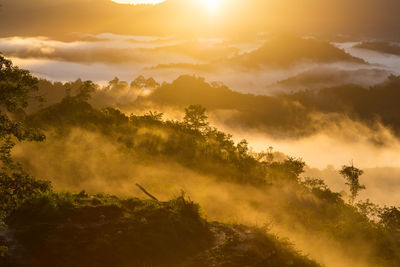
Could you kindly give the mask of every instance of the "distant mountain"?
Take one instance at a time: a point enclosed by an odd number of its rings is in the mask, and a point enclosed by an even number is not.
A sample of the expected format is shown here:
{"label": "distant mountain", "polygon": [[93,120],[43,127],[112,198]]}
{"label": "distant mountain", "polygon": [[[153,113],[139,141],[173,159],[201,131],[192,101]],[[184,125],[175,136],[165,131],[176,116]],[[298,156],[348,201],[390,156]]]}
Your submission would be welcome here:
{"label": "distant mountain", "polygon": [[253,51],[242,54],[237,54],[229,58],[228,57],[212,61],[211,63],[199,64],[181,63],[161,64],[152,68],[156,69],[175,68],[201,70],[211,70],[217,67],[221,67],[253,69],[265,67],[272,68],[279,68],[292,67],[299,64],[306,63],[335,63],[340,62],[345,63],[368,64],[367,62],[360,58],[355,57],[327,42],[314,39],[306,39],[290,35],[284,36],[277,36],[269,40],[259,48]]}
{"label": "distant mountain", "polygon": [[379,41],[369,41],[367,42],[363,42],[358,44],[353,47],[357,48],[366,49],[389,54],[396,55],[400,56],[400,44],[396,43],[385,42]]}
{"label": "distant mountain", "polygon": [[362,64],[366,64],[365,60],[351,56],[351,55],[327,42],[324,42],[312,39],[307,39],[290,36],[286,36],[284,37],[274,38],[258,49],[252,52],[241,55],[229,60],[230,65],[231,64],[248,67],[275,66],[279,67],[292,65],[304,62],[322,63],[343,62],[349,62]]}
{"label": "distant mountain", "polygon": [[377,121],[391,128],[396,135],[400,136],[400,119],[398,111],[398,105],[400,82],[400,77],[391,76],[382,83],[372,86],[366,87],[350,84],[329,88],[299,91],[284,95],[266,96],[246,94],[235,92],[223,85],[216,83],[208,84],[203,79],[190,76],[182,76],[171,83],[165,83],[148,96],[139,98],[132,106],[140,106],[150,108],[156,106],[165,106],[182,108],[194,103],[202,105],[211,111],[224,110],[233,111],[228,115],[224,116],[224,123],[231,126],[238,126],[248,129],[266,129],[270,135],[276,134],[282,137],[289,137],[309,135],[322,127],[321,121],[315,120],[315,114],[341,114],[349,117],[357,121],[361,121],[369,125],[374,125]]}
{"label": "distant mountain", "polygon": [[331,67],[317,67],[299,74],[277,82],[274,85],[268,86],[267,91],[273,93],[292,92],[310,89],[311,90],[317,90],[322,88],[340,86],[350,84],[357,84],[366,87],[380,83],[381,83],[391,74],[387,71],[379,69],[369,69],[347,70],[343,70]]}

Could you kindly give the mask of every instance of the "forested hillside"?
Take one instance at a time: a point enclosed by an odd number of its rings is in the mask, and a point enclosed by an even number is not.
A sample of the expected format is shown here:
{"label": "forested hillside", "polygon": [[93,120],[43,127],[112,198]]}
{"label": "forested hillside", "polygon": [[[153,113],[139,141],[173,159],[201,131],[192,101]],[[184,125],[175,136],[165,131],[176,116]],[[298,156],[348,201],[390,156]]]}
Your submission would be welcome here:
{"label": "forested hillside", "polygon": [[[200,93],[196,103],[186,103],[187,98],[177,99],[186,116],[181,120],[164,119],[162,113],[150,111],[143,115],[125,114],[115,108],[95,108],[89,102],[97,87],[91,82],[83,82],[76,88],[71,88],[59,102],[39,108],[29,115],[24,111],[37,93],[39,81],[28,72],[12,66],[11,62],[0,57],[1,151],[2,170],[0,174],[1,204],[1,263],[8,266],[212,266],[341,266],[396,266],[400,261],[400,210],[394,207],[380,207],[368,201],[358,201],[357,196],[364,188],[359,180],[363,172],[354,166],[343,166],[341,173],[349,185],[349,194],[343,195],[332,191],[319,179],[301,177],[306,163],[270,149],[264,152],[253,152],[246,140],[235,143],[230,135],[210,126]],[[234,102],[236,98],[249,98],[243,105],[248,108],[254,99],[272,100],[237,94],[225,88],[207,85],[210,92],[230,96]],[[152,95],[153,100],[164,99],[162,93],[175,86],[165,84]],[[277,101],[278,105],[268,105],[272,110],[286,102]],[[143,185],[150,193],[140,190],[135,184]],[[205,81],[195,79],[194,88]],[[178,83],[191,77],[183,77],[174,82]],[[306,97],[295,96],[301,101],[307,101]]]}

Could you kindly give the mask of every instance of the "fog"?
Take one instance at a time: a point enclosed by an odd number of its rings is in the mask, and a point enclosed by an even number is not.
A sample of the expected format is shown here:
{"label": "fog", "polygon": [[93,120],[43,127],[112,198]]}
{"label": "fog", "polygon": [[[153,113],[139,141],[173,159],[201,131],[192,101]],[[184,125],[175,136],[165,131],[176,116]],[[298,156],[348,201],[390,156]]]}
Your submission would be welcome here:
{"label": "fog", "polygon": [[[257,265],[296,265],[293,260],[315,260],[316,266],[339,267],[347,266],[358,267],[393,266],[400,260],[400,201],[400,112],[400,57],[399,4],[394,0],[297,0],[217,0],[137,0],[70,0],[0,0],[0,77],[0,189],[5,193],[0,198],[0,263],[33,263],[62,258],[68,263],[77,260],[88,263],[93,260],[83,255],[95,251],[94,260],[100,264],[108,263],[100,257],[121,259],[127,256],[137,257],[131,246],[139,246],[154,259],[165,256],[189,265],[204,261],[216,266],[252,264],[244,261],[251,260]],[[177,258],[175,244],[186,243],[179,238],[190,232],[194,232],[193,244]]]}
{"label": "fog", "polygon": [[398,74],[400,71],[400,56],[393,55],[364,49],[357,48],[353,47],[361,42],[350,42],[348,43],[336,43],[337,46],[343,49],[349,53],[353,55],[364,59],[370,63],[375,65],[380,68],[388,70]]}
{"label": "fog", "polygon": [[[153,68],[158,64],[175,62],[202,63],[204,59],[221,49],[233,49],[239,54],[254,51],[265,41],[259,40],[254,43],[231,43],[221,40],[206,39],[195,42],[211,49],[198,48],[176,53],[186,41],[170,37],[124,36],[109,34],[93,35],[90,41],[59,42],[42,37],[38,38],[6,38],[0,40],[0,48],[4,53],[13,55],[12,59],[16,65],[30,70],[35,74],[53,81],[71,81],[79,77],[92,80],[103,86],[117,76],[122,81],[131,81],[140,74],[155,78],[160,82],[170,82],[177,78],[177,74],[195,74],[205,77],[207,81],[222,81],[230,88],[238,92],[265,95],[270,95],[307,89],[319,89],[323,86],[334,86],[353,83],[367,86],[380,83],[391,73],[399,73],[400,65],[400,57],[360,49],[352,48],[354,43],[335,44],[355,56],[363,59],[372,65],[337,62],[333,63],[300,63],[290,67],[272,68],[264,67],[250,72],[236,67],[220,66],[210,69],[197,70],[181,68]],[[316,113],[316,122],[324,122],[314,126],[319,130],[308,136],[288,138],[278,138],[262,127],[252,129],[226,122],[235,111],[211,111],[209,115],[212,124],[225,131],[232,133],[235,141],[247,139],[254,151],[261,151],[271,146],[285,154],[303,159],[309,167],[305,175],[322,178],[337,191],[345,190],[344,183],[337,170],[342,166],[352,161],[359,167],[366,171],[362,181],[367,187],[360,197],[384,205],[400,205],[400,199],[393,196],[400,183],[396,182],[400,166],[398,154],[400,142],[390,129],[378,123],[373,128],[344,116],[331,122],[321,114]],[[71,152],[76,150],[72,146],[67,154],[58,160],[62,163],[78,164],[79,160],[96,159],[96,163],[90,161],[83,167],[75,167],[71,169],[84,168],[75,183],[63,180],[63,175],[59,175],[60,168],[69,169],[69,165],[48,168],[46,173],[35,173],[39,176],[50,179],[57,176],[56,187],[77,190],[84,188],[95,192],[110,186],[118,189],[117,194],[130,194],[135,188],[132,184],[136,181],[142,182],[157,194],[167,199],[180,190],[175,181],[150,185],[145,182],[148,176],[158,176],[159,171],[169,167],[169,163],[154,170],[153,166],[142,166],[132,170],[102,170],[96,157],[85,154],[77,155]],[[112,98],[115,102],[105,101],[111,105],[119,103],[134,101],[139,94],[131,95],[126,84],[126,88]],[[117,49],[125,49],[138,50],[137,59],[132,56],[115,61],[107,56]],[[111,154],[120,166],[124,160],[115,151],[114,146],[104,147],[105,151],[88,150],[107,158]],[[164,112],[167,118],[182,119],[182,112],[174,108],[163,107],[160,111]],[[195,199],[200,192],[191,189],[193,185],[185,186],[181,178],[179,184]],[[77,52],[83,54],[94,53],[82,62],[73,55]],[[139,178],[119,183],[118,175],[126,178],[128,174]],[[86,145],[98,143],[93,136],[82,141]],[[146,110],[121,108],[128,114],[132,112],[144,113]],[[201,203],[212,215],[212,206],[202,199]],[[41,169],[41,163],[30,162],[32,169]],[[107,173],[117,178],[112,180],[113,185],[108,184],[111,180],[104,180]],[[100,51],[105,55],[102,60],[95,55]],[[230,194],[218,192],[220,199]],[[160,190],[166,188],[171,188],[166,195]],[[80,180],[81,176],[93,177],[89,180]],[[231,212],[231,216],[241,216],[233,214],[241,214],[236,210]],[[75,176],[65,170],[65,177]],[[195,179],[197,185],[205,177]],[[77,141],[79,134],[71,139]],[[37,162],[47,162],[47,158]],[[45,156],[53,153],[40,153]],[[250,217],[249,221],[257,221]]]}
{"label": "fog", "polygon": [[[319,206],[319,200],[311,195],[303,195],[298,192],[289,184],[282,188],[257,188],[253,186],[218,181],[217,177],[210,175],[202,174],[187,168],[172,160],[161,157],[153,157],[149,163],[133,154],[126,153],[123,148],[104,136],[97,133],[76,128],[69,135],[60,138],[56,133],[47,132],[48,137],[46,143],[24,143],[17,146],[13,154],[29,172],[38,177],[52,181],[55,189],[78,192],[84,189],[89,193],[101,192],[126,197],[146,197],[134,184],[139,183],[161,200],[167,200],[178,196],[183,189],[192,200],[201,204],[203,214],[210,220],[217,220],[229,223],[240,223],[259,226],[268,225],[272,232],[276,233],[283,237],[288,237],[290,241],[295,242],[296,247],[328,267],[351,266],[371,266],[362,258],[355,258],[351,253],[352,247],[347,252],[340,248],[335,242],[324,236],[317,237],[308,235],[306,230],[296,225],[296,231],[290,230],[296,224],[290,216],[290,212],[286,214],[280,208],[282,203],[293,197],[299,198],[308,205]],[[316,170],[310,170],[306,173],[318,176],[323,174],[327,176],[327,182],[341,184],[336,181],[336,173],[333,169],[329,168],[322,171]],[[167,138],[166,133],[143,128],[138,131],[143,135],[150,130],[152,135],[157,135],[161,138]],[[368,244],[358,244],[358,249],[362,246],[366,257],[369,253]],[[277,221],[277,214],[282,217]],[[375,175],[372,170],[369,175]],[[45,161],[46,167],[42,168]]]}
{"label": "fog", "polygon": [[[364,200],[368,199],[372,202],[382,206],[400,206],[400,198],[398,193],[400,189],[400,167],[377,167],[375,168],[368,168],[362,169],[366,172],[360,178],[360,182],[366,186],[366,190],[362,191],[359,197]],[[338,169],[332,166],[328,166],[325,168],[320,169],[312,168],[308,168],[305,173],[304,176],[323,178],[326,183],[335,191],[340,192],[346,192],[346,187],[344,179],[340,175]],[[358,164],[358,160],[353,163]],[[344,164],[350,164],[348,162]]]}
{"label": "fog", "polygon": [[[190,70],[183,68],[151,68],[158,64],[174,62],[202,62],[198,58],[220,51],[221,47],[228,49],[234,47],[239,54],[253,51],[265,43],[265,37],[250,43],[238,43],[225,41],[221,39],[199,39],[196,43],[201,48],[182,50],[179,45],[185,44],[185,40],[168,37],[142,36],[128,36],[105,33],[97,35],[78,35],[82,38],[91,38],[91,41],[77,41],[67,42],[55,41],[44,37],[34,38],[0,38],[0,51],[13,55],[12,59],[16,65],[30,70],[38,76],[54,81],[70,81],[79,78],[92,80],[103,86],[116,77],[123,81],[131,81],[140,74],[154,78],[160,82],[170,82],[177,78],[177,74],[196,74],[203,77],[208,81],[221,81],[233,90],[245,93],[268,95],[283,92],[326,87],[352,83],[368,86],[382,82],[391,73],[398,73],[400,66],[400,57],[386,55],[386,54],[353,48],[354,43],[335,44],[355,56],[373,64],[370,66],[347,63],[302,63],[283,68],[262,68],[257,70],[247,71],[236,67],[218,66],[210,70]],[[346,118],[342,124],[332,124],[311,136],[299,139],[281,139],[273,138],[261,128],[257,130],[241,129],[225,123],[227,119],[214,114],[215,125],[230,132],[234,132],[237,139],[245,138],[249,140],[255,150],[259,150],[272,146],[287,154],[303,158],[311,167],[324,168],[330,164],[338,167],[353,159],[363,168],[376,167],[398,167],[400,163],[397,156],[398,142],[388,129],[381,127],[379,133],[371,132],[367,127]],[[116,49],[130,49],[137,52],[138,59],[122,58],[118,61],[109,61],[108,55]],[[83,54],[94,53],[85,63],[74,54],[78,52]],[[381,147],[372,141],[383,139],[393,145]],[[97,51],[104,51],[104,61],[96,56]],[[176,113],[170,111],[170,116],[177,117]],[[125,94],[118,98],[129,96]],[[127,114],[133,110],[126,110]],[[192,51],[201,51],[196,54]]]}
{"label": "fog", "polygon": [[[75,41],[66,42],[53,40],[46,37],[32,37],[28,38],[12,37],[0,39],[0,51],[5,55],[10,57],[18,66],[28,69],[37,76],[54,81],[68,81],[77,79],[90,80],[103,85],[116,76],[122,80],[130,80],[141,74],[148,77],[153,77],[157,80],[169,82],[182,74],[198,75],[204,77],[209,81],[221,81],[232,89],[240,92],[267,95],[287,91],[315,88],[322,86],[332,86],[353,83],[365,86],[376,84],[385,79],[389,73],[397,73],[400,68],[400,57],[386,55],[381,53],[352,48],[353,43],[335,44],[339,47],[343,48],[352,55],[363,59],[372,64],[371,66],[347,62],[313,63],[298,62],[292,66],[282,67],[270,67],[266,66],[249,71],[238,67],[233,63],[221,64],[215,62],[254,51],[268,41],[268,36],[261,35],[252,41],[243,42],[234,40],[201,38],[190,40],[168,36],[133,36],[105,33],[96,35],[90,34],[75,34]],[[325,80],[330,77],[329,81]]]}

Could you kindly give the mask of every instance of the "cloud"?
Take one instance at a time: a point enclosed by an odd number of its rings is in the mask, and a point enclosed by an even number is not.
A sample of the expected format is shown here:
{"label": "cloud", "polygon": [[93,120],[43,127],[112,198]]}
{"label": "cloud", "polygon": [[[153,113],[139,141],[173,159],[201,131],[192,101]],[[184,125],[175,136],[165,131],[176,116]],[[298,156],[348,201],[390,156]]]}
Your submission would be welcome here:
{"label": "cloud", "polygon": [[364,49],[358,48],[357,45],[360,42],[348,42],[344,43],[336,43],[336,46],[357,57],[363,58],[365,60],[376,67],[390,71],[399,74],[400,66],[400,56],[383,53],[379,51],[375,51]]}
{"label": "cloud", "polygon": [[[83,79],[89,79],[103,84],[117,76],[123,80],[129,80],[141,74],[152,77],[162,81],[171,81],[177,77],[177,73],[182,74],[195,74],[205,77],[209,80],[222,81],[236,91],[267,95],[274,94],[279,88],[286,89],[283,81],[291,77],[297,80],[305,78],[293,76],[314,76],[329,85],[342,84],[347,81],[365,85],[370,82],[376,82],[382,79],[383,73],[376,70],[353,70],[377,68],[377,66],[368,66],[353,63],[354,58],[326,44],[330,51],[334,51],[333,56],[326,63],[327,57],[319,59],[317,54],[309,53],[310,47],[302,51],[298,51],[286,61],[287,65],[277,62],[273,57],[268,59],[269,55],[287,54],[289,50],[265,44],[267,37],[263,35],[255,40],[244,42],[237,40],[213,39],[201,39],[189,40],[171,37],[151,36],[135,36],[105,33],[96,35],[90,34],[74,34],[76,40],[62,41],[53,40],[47,37],[25,38],[20,37],[0,38],[0,50],[7,56],[12,57],[14,61],[22,67],[30,70],[35,74],[44,78],[61,81],[74,80],[79,77]],[[292,88],[316,87],[320,84],[316,80],[314,83],[296,84],[286,81],[287,85]],[[245,66],[241,59],[244,55],[252,57],[255,61],[248,61]],[[343,56],[351,61],[346,63],[336,61],[343,60]],[[257,56],[262,49],[264,56]],[[392,71],[382,66],[388,73]],[[333,81],[331,75],[337,80]]]}
{"label": "cloud", "polygon": [[360,85],[364,87],[368,87],[374,85],[384,82],[391,73],[388,71],[380,69],[366,69],[346,70],[333,66],[319,66],[283,80],[279,81],[268,87],[268,91],[279,93],[285,92],[287,93],[305,90],[315,90],[323,88],[341,86],[343,85],[354,84]]}
{"label": "cloud", "polygon": [[[212,174],[199,173],[178,163],[170,158],[160,157],[153,155],[147,161],[133,151],[128,152],[114,140],[99,133],[75,128],[68,135],[60,136],[51,132],[47,133],[48,139],[43,143],[24,143],[17,146],[13,155],[22,162],[23,166],[33,174],[44,179],[50,179],[57,190],[67,190],[75,192],[79,192],[84,189],[90,194],[101,192],[126,197],[146,197],[134,184],[139,183],[159,199],[166,200],[178,195],[183,189],[192,200],[200,204],[206,217],[210,220],[251,225],[270,225],[272,232],[277,233],[282,237],[287,237],[296,244],[296,248],[329,267],[350,266],[369,266],[367,259],[354,252],[363,251],[363,256],[369,255],[369,243],[363,243],[363,250],[352,240],[344,242],[340,246],[323,233],[318,235],[302,227],[294,216],[295,212],[287,209],[287,203],[301,203],[302,208],[318,209],[322,203],[313,195],[298,191],[290,185],[283,184],[278,187],[258,187],[222,181]],[[168,138],[168,133],[154,129],[139,128],[134,142],[140,142],[140,138]],[[47,167],[43,169],[43,162],[47,162]],[[345,244],[351,245],[347,251]],[[340,257],[340,261],[332,260]],[[315,216],[322,216],[317,212]]]}
{"label": "cloud", "polygon": [[[397,193],[400,189],[400,182],[398,178],[400,177],[400,168],[398,164],[397,167],[383,167],[363,168],[364,173],[360,178],[360,183],[366,186],[366,190],[360,192],[359,200],[364,200],[368,199],[372,202],[382,206],[400,206],[400,197]],[[345,180],[339,173],[339,167],[328,166],[324,168],[319,169],[315,168],[307,168],[306,172],[304,176],[323,179],[332,190],[339,192],[343,191],[349,193],[348,188],[345,184]],[[356,166],[363,161],[356,160],[355,162]],[[350,162],[343,162],[343,165],[348,165]]]}
{"label": "cloud", "polygon": [[84,41],[64,42],[52,40],[44,37],[34,38],[24,38],[16,37],[0,39],[0,49],[6,56],[22,58],[49,59],[80,63],[93,63],[97,62],[110,63],[141,62],[160,62],[167,61],[178,58],[185,61],[184,56],[179,57],[177,54],[170,54],[158,52],[154,49],[161,46],[170,45],[178,41],[165,40],[155,43],[160,39],[151,39],[148,37],[140,37],[142,40],[134,36],[123,36],[102,34],[93,37],[99,38],[95,41]]}

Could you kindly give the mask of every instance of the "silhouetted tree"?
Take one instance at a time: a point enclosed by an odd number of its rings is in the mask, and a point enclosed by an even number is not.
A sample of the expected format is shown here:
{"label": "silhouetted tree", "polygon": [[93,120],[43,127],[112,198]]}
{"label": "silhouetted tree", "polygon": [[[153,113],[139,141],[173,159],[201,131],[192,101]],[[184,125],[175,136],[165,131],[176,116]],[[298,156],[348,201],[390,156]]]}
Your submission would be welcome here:
{"label": "silhouetted tree", "polygon": [[195,130],[199,130],[207,126],[208,126],[207,118],[206,113],[206,109],[200,105],[190,105],[189,107],[185,109],[185,113],[184,122],[189,128]]}
{"label": "silhouetted tree", "polygon": [[291,157],[286,158],[283,162],[276,161],[268,162],[267,167],[268,178],[271,180],[278,180],[296,182],[296,184],[299,180],[299,176],[304,172],[305,163],[302,159],[298,159]]}
{"label": "silhouetted tree", "polygon": [[131,82],[130,87],[133,88],[142,88],[146,87],[146,80],[144,76],[143,75],[139,75],[141,76],[138,76],[135,80]]}
{"label": "silhouetted tree", "polygon": [[[5,228],[4,219],[10,212],[26,199],[35,195],[35,194],[44,192],[50,189],[50,183],[36,180],[23,171],[21,166],[13,161],[11,156],[11,152],[17,141],[21,141],[25,140],[32,141],[43,141],[46,137],[35,129],[31,129],[25,126],[21,117],[24,113],[24,109],[28,106],[29,99],[36,98],[34,94],[38,89],[37,86],[38,80],[34,77],[26,70],[22,70],[17,67],[13,66],[11,62],[0,55],[0,159],[1,163],[0,176],[0,228]],[[0,245],[0,254],[4,254],[6,247]]]}
{"label": "silhouetted tree", "polygon": [[94,93],[96,89],[96,85],[91,81],[85,81],[80,87],[77,95],[75,96],[77,100],[83,101],[86,102],[90,99],[92,94]]}
{"label": "silhouetted tree", "polygon": [[156,111],[148,111],[143,117],[150,120],[157,121],[162,121],[164,114],[162,113],[160,113]]}
{"label": "silhouetted tree", "polygon": [[343,176],[346,181],[346,185],[348,185],[350,189],[351,195],[350,201],[353,203],[358,194],[360,190],[362,190],[366,188],[365,186],[360,184],[359,182],[359,178],[364,172],[361,170],[353,166],[353,164],[350,166],[343,166],[341,170],[340,169],[340,174]]}
{"label": "silhouetted tree", "polygon": [[237,144],[237,148],[240,159],[241,158],[245,157],[248,153],[249,149],[248,145],[248,141],[244,139],[242,140]]}
{"label": "silhouetted tree", "polygon": [[380,223],[388,230],[394,233],[400,234],[400,211],[398,208],[394,207],[389,207],[391,208],[385,207],[387,208],[384,208],[379,216],[380,218]]}
{"label": "silhouetted tree", "polygon": [[143,75],[139,75],[135,80],[131,82],[130,87],[133,88],[155,88],[161,85],[152,78],[153,77],[146,79]]}

